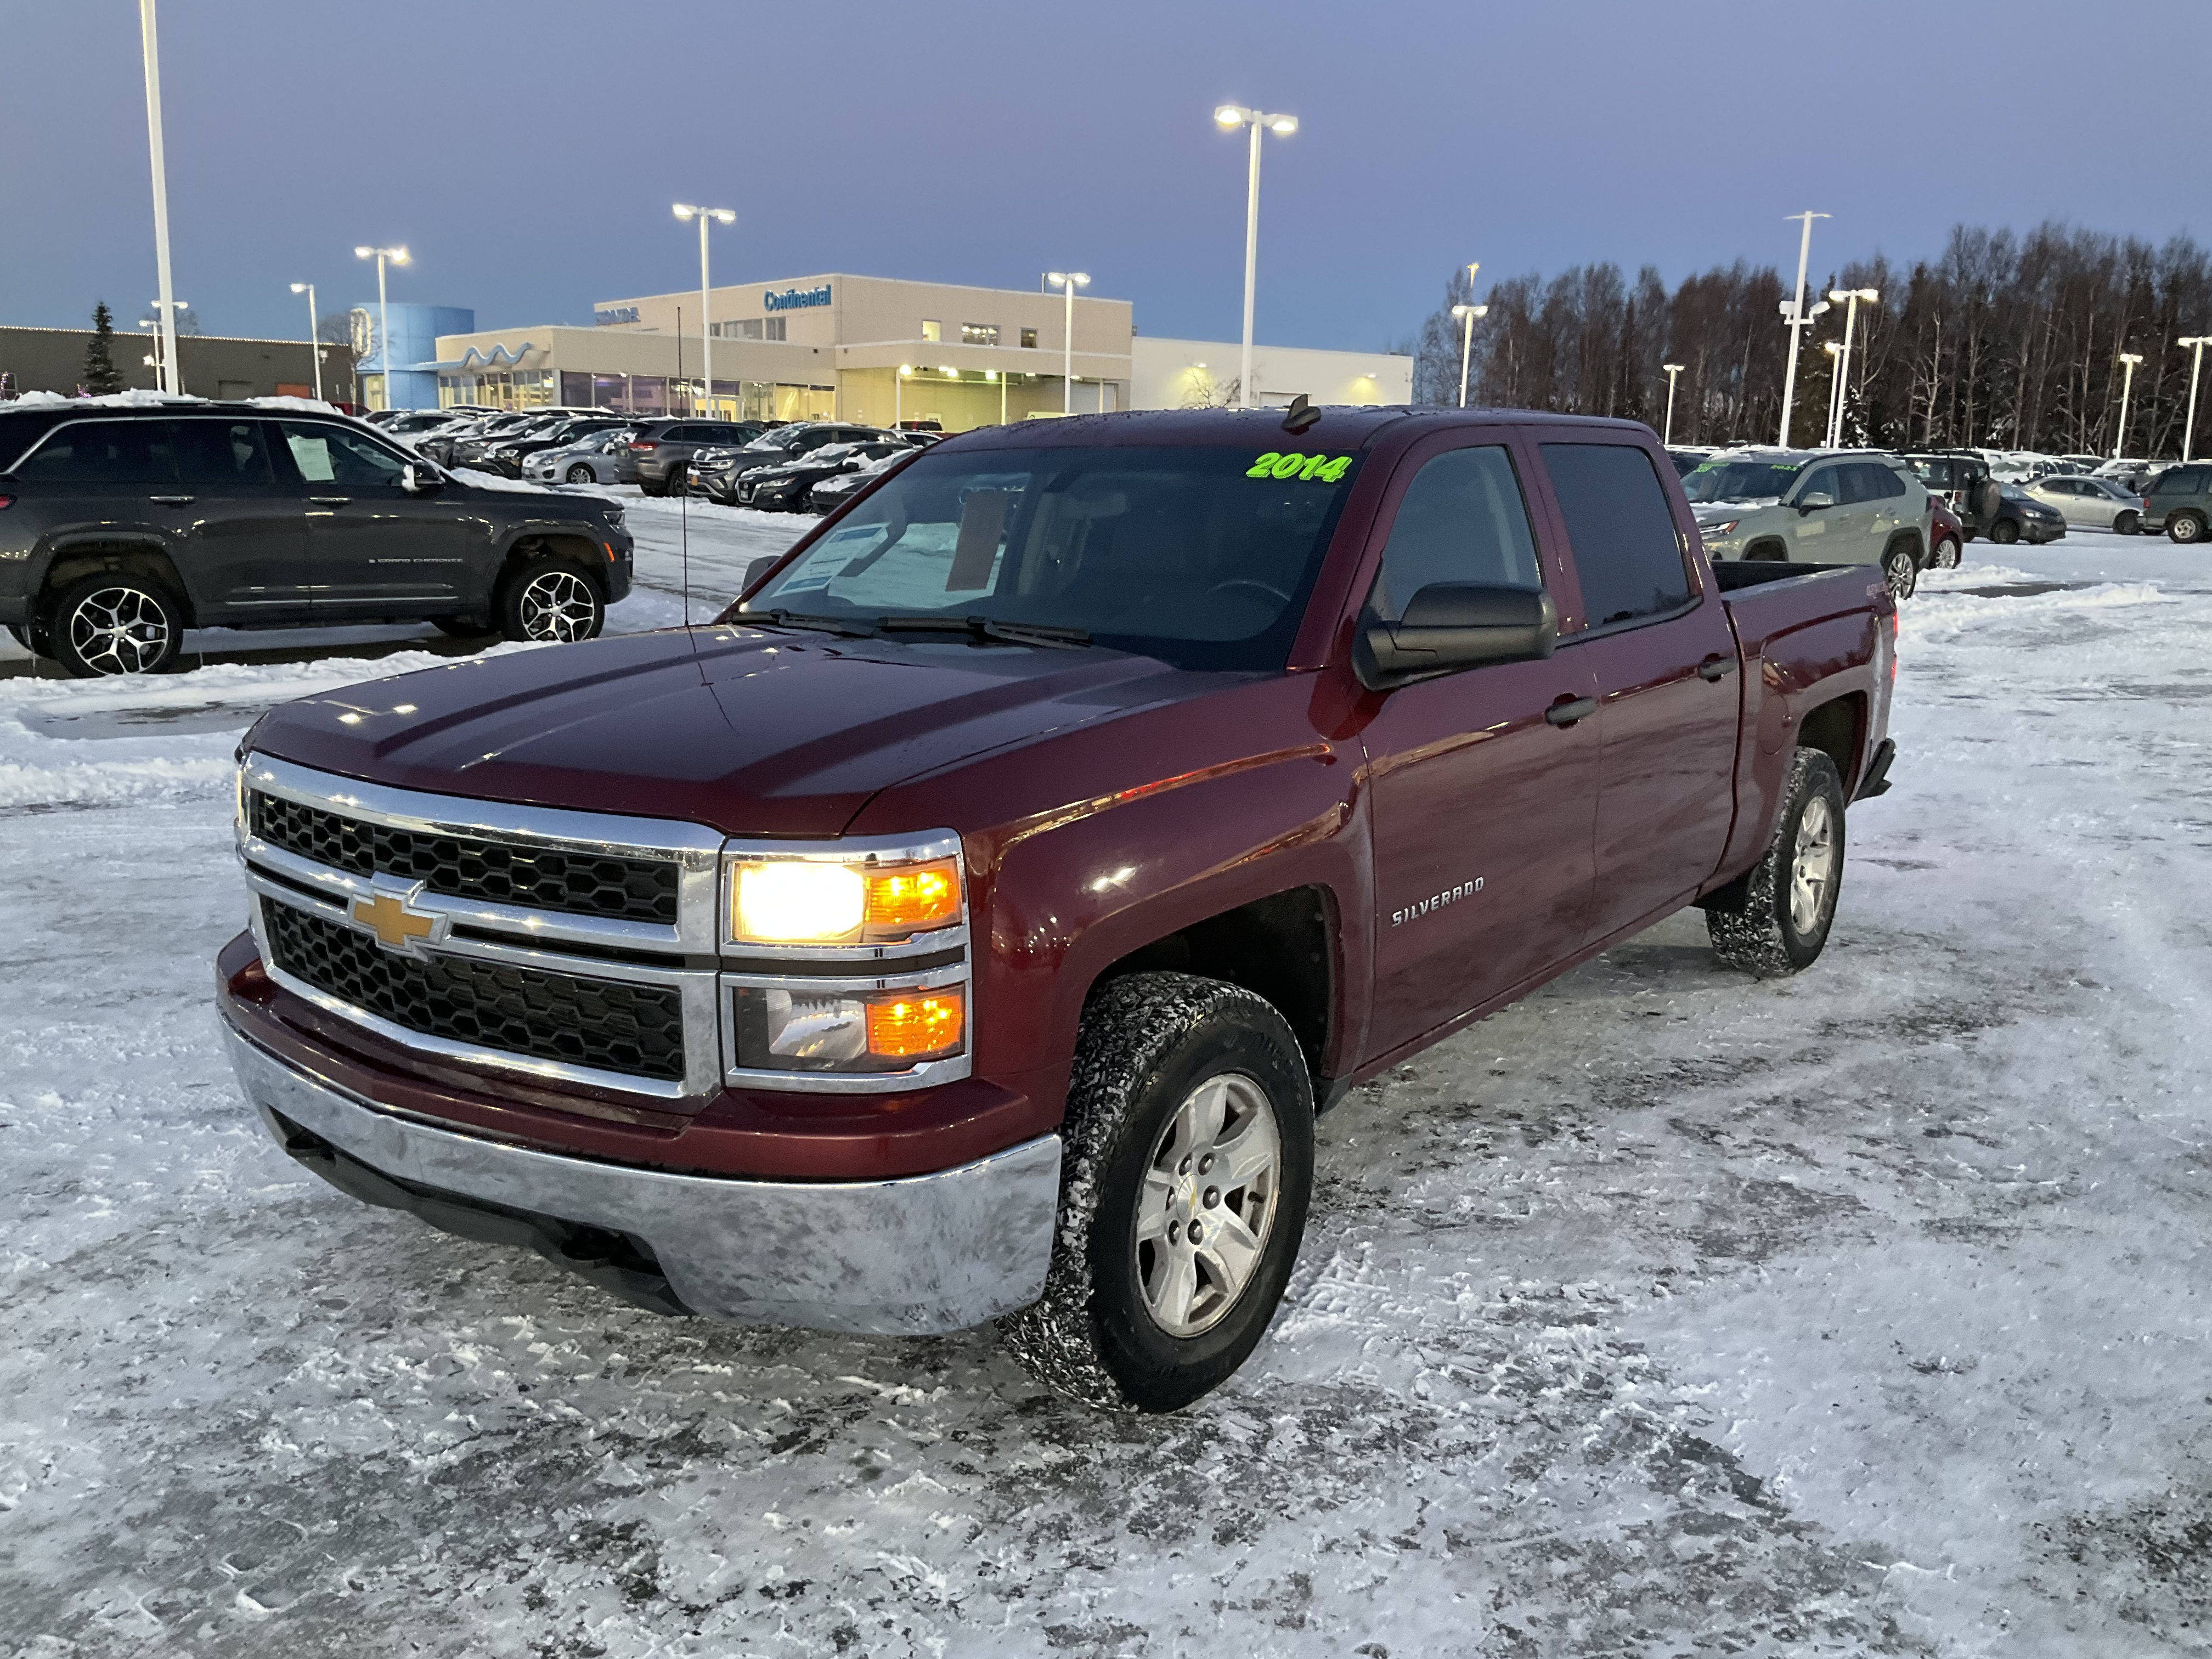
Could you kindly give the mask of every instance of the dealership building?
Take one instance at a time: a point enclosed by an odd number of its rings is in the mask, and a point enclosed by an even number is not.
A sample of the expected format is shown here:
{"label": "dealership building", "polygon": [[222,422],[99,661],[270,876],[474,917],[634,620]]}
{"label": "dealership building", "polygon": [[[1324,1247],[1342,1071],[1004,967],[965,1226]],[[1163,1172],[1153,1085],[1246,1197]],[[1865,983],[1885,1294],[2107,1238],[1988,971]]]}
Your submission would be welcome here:
{"label": "dealership building", "polygon": [[[434,368],[438,402],[525,408],[550,404],[603,407],[641,416],[714,411],[734,418],[838,419],[886,426],[898,420],[935,419],[951,431],[1048,414],[1220,404],[1237,401],[1239,343],[1159,339],[1135,335],[1131,302],[1079,294],[1073,304],[1072,351],[1066,301],[1059,291],[1008,290],[830,273],[713,289],[704,331],[698,291],[605,301],[595,307],[593,326],[553,325],[439,335]],[[1274,405],[1304,392],[1316,403],[1388,404],[1410,400],[1413,363],[1409,356],[1256,348],[1254,401]]]}

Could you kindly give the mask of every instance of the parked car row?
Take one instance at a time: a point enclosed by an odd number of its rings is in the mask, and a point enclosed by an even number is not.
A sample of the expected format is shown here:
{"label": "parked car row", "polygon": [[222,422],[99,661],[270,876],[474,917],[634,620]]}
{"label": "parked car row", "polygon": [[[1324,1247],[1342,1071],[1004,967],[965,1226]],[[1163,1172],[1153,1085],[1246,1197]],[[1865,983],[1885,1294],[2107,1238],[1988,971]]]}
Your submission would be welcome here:
{"label": "parked car row", "polygon": [[943,434],[934,431],[886,429],[835,422],[793,424],[764,432],[741,447],[704,451],[694,459],[691,475],[692,486],[721,504],[771,510],[806,511],[815,484],[878,459],[890,459],[938,441]]}

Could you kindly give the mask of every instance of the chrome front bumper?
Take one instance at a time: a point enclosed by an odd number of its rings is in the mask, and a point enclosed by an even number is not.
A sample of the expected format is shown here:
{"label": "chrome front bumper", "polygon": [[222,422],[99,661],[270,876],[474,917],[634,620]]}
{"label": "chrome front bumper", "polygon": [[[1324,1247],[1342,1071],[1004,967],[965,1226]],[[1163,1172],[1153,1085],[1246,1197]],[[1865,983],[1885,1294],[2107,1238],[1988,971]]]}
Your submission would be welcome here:
{"label": "chrome front bumper", "polygon": [[647,1248],[681,1308],[705,1316],[857,1334],[915,1336],[963,1329],[1028,1304],[1042,1292],[1058,1201],[1061,1141],[1049,1135],[945,1171],[878,1182],[780,1182],[689,1176],[568,1157],[458,1133],[392,1114],[284,1061],[226,1025],[233,1064],[244,1090],[282,1146],[292,1139],[283,1122],[298,1126],[369,1171],[435,1195],[623,1236]]}

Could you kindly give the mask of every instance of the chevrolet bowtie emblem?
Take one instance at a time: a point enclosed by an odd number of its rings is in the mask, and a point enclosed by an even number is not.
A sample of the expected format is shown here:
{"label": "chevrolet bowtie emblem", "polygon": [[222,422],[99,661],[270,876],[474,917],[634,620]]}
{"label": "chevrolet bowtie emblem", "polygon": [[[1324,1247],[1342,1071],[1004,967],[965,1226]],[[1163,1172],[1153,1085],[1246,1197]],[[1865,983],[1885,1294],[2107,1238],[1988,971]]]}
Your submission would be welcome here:
{"label": "chevrolet bowtie emblem", "polygon": [[382,947],[409,956],[418,955],[421,944],[439,942],[446,930],[442,915],[412,908],[410,902],[421,892],[423,884],[418,882],[400,886],[389,885],[380,878],[373,896],[356,898],[350,908],[352,921],[373,932]]}

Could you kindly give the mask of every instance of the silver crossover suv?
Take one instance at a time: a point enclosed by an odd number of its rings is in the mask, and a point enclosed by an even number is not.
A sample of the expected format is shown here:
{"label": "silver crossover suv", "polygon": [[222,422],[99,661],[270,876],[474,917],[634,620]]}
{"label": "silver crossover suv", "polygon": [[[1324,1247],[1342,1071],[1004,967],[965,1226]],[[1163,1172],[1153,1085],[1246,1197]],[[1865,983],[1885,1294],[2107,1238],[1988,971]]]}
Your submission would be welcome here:
{"label": "silver crossover suv", "polygon": [[1928,553],[1932,513],[1929,492],[1902,459],[1883,453],[1862,450],[1807,451],[1748,447],[1719,453],[1682,478],[1710,556],[1715,560],[1772,560],[1828,565],[1857,563],[1881,566],[1894,594],[1910,596]]}

